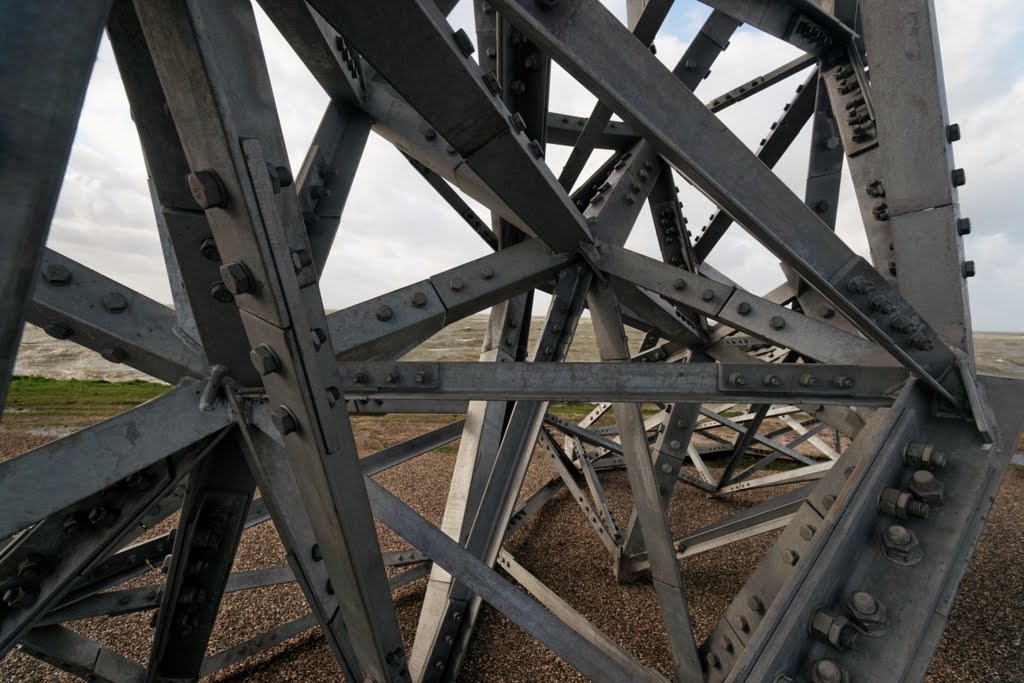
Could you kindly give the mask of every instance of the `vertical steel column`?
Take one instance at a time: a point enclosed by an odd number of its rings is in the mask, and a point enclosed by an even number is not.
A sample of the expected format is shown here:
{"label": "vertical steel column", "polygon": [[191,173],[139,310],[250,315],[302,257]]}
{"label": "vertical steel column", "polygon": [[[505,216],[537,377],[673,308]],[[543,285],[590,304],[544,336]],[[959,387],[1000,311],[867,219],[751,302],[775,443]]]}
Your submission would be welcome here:
{"label": "vertical steel column", "polygon": [[[0,203],[4,208],[4,220],[0,222],[0,291],[4,291],[5,303],[0,321],[0,412],[1,416],[32,292],[65,170],[110,1],[63,1],[43,0],[31,3],[6,2],[3,9],[4,37],[0,44],[0,90],[12,98],[0,113]],[[73,16],[75,20],[54,22],[54,16]]]}
{"label": "vertical steel column", "polygon": [[[662,618],[673,655],[676,680],[697,680],[703,676],[680,570],[677,562],[669,525],[659,492],[658,482],[653,470],[644,423],[639,404],[615,403],[613,406],[639,522],[644,534],[654,586],[661,606]],[[596,340],[602,362],[627,362],[630,356],[614,293],[605,283],[595,282],[591,288],[589,300]]]}
{"label": "vertical steel column", "polygon": [[871,97],[877,129],[881,170],[879,178],[884,210],[891,227],[893,255],[901,293],[950,344],[967,352],[968,362],[973,363],[973,347],[966,279],[973,274],[973,262],[964,261],[962,236],[970,231],[970,221],[960,218],[957,188],[967,182],[964,170],[955,168],[951,144],[960,138],[960,126],[950,124],[946,103],[934,4],[932,0],[916,0],[894,3],[866,0],[861,6],[865,42],[870,61]]}
{"label": "vertical steel column", "polygon": [[282,434],[310,518],[364,674],[382,682],[408,680],[405,657],[347,416],[317,283],[317,275],[296,196],[280,190],[290,184],[291,175],[252,10],[248,3],[138,3],[136,8],[189,163],[191,191],[209,221],[223,265],[219,273],[241,313],[254,361],[272,403],[275,424]]}

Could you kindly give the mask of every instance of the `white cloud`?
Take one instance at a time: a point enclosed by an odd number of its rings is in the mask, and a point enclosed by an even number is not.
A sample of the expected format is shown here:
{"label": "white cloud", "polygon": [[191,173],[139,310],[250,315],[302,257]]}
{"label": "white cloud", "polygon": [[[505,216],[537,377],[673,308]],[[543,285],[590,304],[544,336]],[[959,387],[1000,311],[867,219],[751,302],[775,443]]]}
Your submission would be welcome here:
{"label": "white cloud", "polygon": [[[1009,0],[981,0],[971,3],[937,0],[951,120],[960,122],[965,139],[955,147],[958,163],[967,169],[969,184],[960,191],[963,214],[972,216],[976,232],[967,241],[968,256],[978,262],[978,277],[971,283],[973,312],[977,329],[1024,329],[1024,312],[1016,302],[1023,283],[1019,264],[1024,256],[1024,237],[1018,227],[1014,199],[1024,172],[1024,158],[1018,151],[1022,134],[1019,112],[1024,110],[1024,74],[1021,69],[1024,4]],[[104,41],[99,52],[50,238],[49,245],[162,301],[170,301],[139,146],[109,45]],[[371,135],[321,287],[327,307],[342,307],[484,254],[487,248],[386,142]],[[256,10],[292,167],[299,166],[327,101],[324,94],[271,24]],[[697,93],[706,100],[794,57],[796,52],[788,45],[755,31],[740,29]],[[782,280],[776,259],[736,228],[718,246],[711,263],[755,291],[766,291]],[[723,120],[747,144],[755,148],[804,76],[799,75],[724,112]],[[698,3],[677,3],[668,25],[674,29],[657,37],[658,57],[669,67],[675,63],[709,10]],[[587,116],[596,99],[556,66],[551,89],[552,110]],[[858,253],[868,253],[855,202],[846,181],[839,209],[839,232]],[[775,170],[796,192],[803,193],[808,135],[805,130]],[[710,203],[681,180],[677,181],[692,229],[699,229],[713,209]],[[627,246],[653,255],[658,249],[646,210]],[[451,23],[475,37],[471,4],[464,0],[452,14]],[[547,159],[557,175],[568,155],[568,148],[550,148]],[[619,18],[625,17],[623,0],[608,3]],[[596,154],[585,173],[595,169],[602,159]],[[546,304],[541,298],[536,309],[540,313]],[[486,218],[483,208],[471,203]]]}

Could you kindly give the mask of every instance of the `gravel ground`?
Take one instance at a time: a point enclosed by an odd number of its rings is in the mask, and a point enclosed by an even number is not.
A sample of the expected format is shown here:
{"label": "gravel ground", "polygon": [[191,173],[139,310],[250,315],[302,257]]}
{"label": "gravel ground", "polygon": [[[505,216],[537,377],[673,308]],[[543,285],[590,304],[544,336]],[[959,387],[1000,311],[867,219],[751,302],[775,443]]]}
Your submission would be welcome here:
{"label": "gravel ground", "polygon": [[[958,597],[928,679],[933,683],[969,681],[1024,681],[1024,564],[1020,550],[1024,545],[1024,470],[1012,468],[1002,487]],[[613,581],[605,551],[569,496],[562,492],[549,503],[547,513],[527,523],[505,546],[529,570],[644,663],[667,673],[671,654],[657,619],[657,605],[649,585],[622,586]],[[585,680],[524,632],[485,605],[460,678],[464,681],[580,681]],[[683,568],[696,630],[701,637],[707,633],[773,541],[774,532],[688,559]],[[316,628],[210,678],[222,681],[337,681],[341,674]],[[226,595],[208,652],[213,653],[306,612],[302,594],[294,584]],[[453,444],[378,476],[381,482],[436,525],[440,520],[456,450]],[[767,493],[745,493],[726,499],[716,499],[681,485],[669,509],[676,534],[704,525],[768,497]],[[77,622],[73,628],[137,661],[144,662],[150,645],[149,613]],[[369,453],[441,424],[436,418],[387,422],[363,418],[355,420],[360,452]],[[284,564],[284,552],[270,523],[246,531],[234,567],[238,571]],[[63,681],[76,679],[16,651],[0,662],[0,681]],[[426,579],[421,579],[395,592],[398,619],[408,647],[416,626]],[[631,503],[624,471],[601,475],[612,506],[622,526],[627,522]],[[19,453],[52,438],[0,429],[0,459]],[[536,458],[530,468],[524,491],[530,493],[555,474],[545,458]],[[399,550],[407,545],[388,529],[377,527],[384,550]],[[154,571],[133,581],[133,585],[155,584],[161,577]]]}

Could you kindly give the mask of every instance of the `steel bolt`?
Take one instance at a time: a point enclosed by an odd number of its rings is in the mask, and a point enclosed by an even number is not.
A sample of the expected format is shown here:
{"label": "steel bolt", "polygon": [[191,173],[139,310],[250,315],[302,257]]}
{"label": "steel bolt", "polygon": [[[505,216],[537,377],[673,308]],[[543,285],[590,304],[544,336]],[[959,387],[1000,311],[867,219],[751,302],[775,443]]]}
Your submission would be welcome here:
{"label": "steel bolt", "polygon": [[709,651],[706,656],[706,660],[710,668],[719,669],[721,668],[721,661],[719,655],[712,651]]}
{"label": "steel bolt", "polygon": [[82,516],[77,513],[67,516],[63,521],[63,532],[66,537],[72,536],[82,529]]}
{"label": "steel bolt", "polygon": [[815,683],[843,683],[846,678],[844,670],[833,660],[825,658],[816,661],[812,666],[812,681]]}
{"label": "steel bolt", "polygon": [[29,554],[18,564],[17,569],[18,576],[26,579],[37,580],[43,577],[47,573],[47,564],[45,560],[41,555],[35,554]]}
{"label": "steel bolt", "polygon": [[890,328],[904,334],[910,334],[917,330],[917,326],[910,319],[902,316],[898,316],[890,321]]}
{"label": "steel bolt", "polygon": [[529,145],[528,145],[531,152],[535,158],[540,159],[544,159],[544,152],[543,148],[538,140],[535,139],[530,141]]}
{"label": "steel bolt", "polygon": [[37,590],[29,586],[15,586],[5,591],[3,595],[3,601],[8,607],[18,609],[27,607],[35,601],[37,594]]}
{"label": "steel bolt", "polygon": [[895,312],[896,308],[895,304],[890,301],[889,299],[881,295],[873,297],[869,303],[870,309],[886,314],[890,314]]}
{"label": "steel bolt", "polygon": [[297,273],[301,272],[304,268],[311,266],[313,263],[313,259],[309,249],[301,248],[292,251],[291,255],[295,272]]}
{"label": "steel bolt", "polygon": [[947,140],[951,143],[959,141],[961,138],[961,130],[959,124],[954,123],[947,126]]}
{"label": "steel bolt", "polygon": [[769,321],[770,327],[775,330],[779,330],[783,329],[786,325],[785,320],[780,316],[773,316]]}
{"label": "steel bolt", "polygon": [[971,233],[972,229],[971,218],[959,218],[957,221],[957,231],[960,236],[965,236]]}
{"label": "steel bolt", "polygon": [[426,382],[429,378],[429,374],[425,371],[418,371],[415,377],[415,382],[418,384],[422,384]]}
{"label": "steel bolt", "polygon": [[799,532],[802,539],[806,541],[810,541],[813,537],[816,532],[816,528],[812,525],[808,524],[802,526]]}
{"label": "steel bolt", "polygon": [[282,435],[286,435],[295,431],[298,427],[298,420],[292,411],[282,404],[272,412],[271,418],[274,425]]}
{"label": "steel bolt", "polygon": [[121,313],[127,308],[128,302],[124,295],[116,292],[112,292],[103,296],[102,303],[105,309],[113,313]]}
{"label": "steel bolt", "polygon": [[453,291],[461,291],[464,287],[464,283],[462,279],[458,277],[454,277],[449,282],[449,288]]}
{"label": "steel bolt", "polygon": [[878,610],[878,604],[876,599],[871,595],[863,591],[857,591],[852,594],[850,600],[850,605],[855,609],[858,614],[867,615],[874,615]]}
{"label": "steel bolt", "polygon": [[741,386],[745,384],[745,381],[743,377],[740,373],[736,372],[729,375],[728,381],[730,385],[737,386]]}
{"label": "steel bolt", "polygon": [[225,285],[233,296],[253,293],[256,287],[254,278],[249,268],[242,261],[233,261],[220,266],[220,273]]}
{"label": "steel bolt", "polygon": [[927,444],[910,442],[905,448],[904,455],[904,462],[907,467],[918,469],[942,469],[947,464],[947,457],[945,453],[935,450],[933,446]]}
{"label": "steel bolt", "polygon": [[850,389],[854,387],[855,383],[854,379],[852,377],[844,376],[837,376],[834,380],[834,387],[841,389]]}
{"label": "steel bolt", "polygon": [[293,177],[289,168],[285,166],[275,166],[267,161],[266,165],[274,194],[278,194],[282,188],[290,186],[293,181]]}
{"label": "steel bolt", "polygon": [[734,647],[732,642],[727,635],[721,635],[717,640],[717,644],[719,648],[728,652],[733,652]]}
{"label": "steel bolt", "polygon": [[824,610],[817,610],[810,620],[810,633],[815,639],[838,648],[851,648],[856,640],[857,632],[853,625],[845,616],[833,615]]}
{"label": "steel bolt", "polygon": [[485,280],[489,280],[493,278],[495,274],[495,272],[493,268],[489,266],[483,266],[480,270],[480,276]]}
{"label": "steel bolt", "polygon": [[827,306],[820,307],[819,314],[823,319],[829,319],[833,318],[835,314],[835,310]]}
{"label": "steel bolt", "polygon": [[855,591],[848,597],[846,604],[854,627],[860,632],[871,637],[877,637],[884,634],[887,630],[887,609],[872,595],[864,591]]}
{"label": "steel bolt", "polygon": [[383,304],[378,307],[376,312],[376,316],[379,321],[386,321],[390,320],[393,316],[393,312],[391,308],[387,304]]}
{"label": "steel bolt", "polygon": [[62,286],[66,285],[71,281],[72,277],[70,270],[65,266],[61,264],[48,264],[43,269],[42,274],[45,280],[50,284],[56,286]]}
{"label": "steel bolt", "polygon": [[453,34],[454,41],[464,56],[468,57],[472,55],[475,49],[469,36],[464,29],[460,29]]}
{"label": "steel bolt", "polygon": [[836,496],[832,495],[827,495],[822,499],[822,503],[825,509],[830,509],[834,505],[836,500]]}
{"label": "steel bolt", "polygon": [[966,184],[966,173],[964,169],[954,169],[951,174],[951,178],[952,182],[955,187],[960,187]]}
{"label": "steel bolt", "polygon": [[782,383],[781,379],[775,375],[766,375],[762,377],[762,384],[766,386],[777,387],[781,385]]}
{"label": "steel bolt", "polygon": [[704,289],[701,295],[702,300],[706,302],[710,302],[714,300],[715,296],[713,290],[709,289]]}
{"label": "steel bolt", "polygon": [[321,328],[312,328],[311,331],[312,342],[315,350],[319,350],[323,344],[327,341],[327,334],[325,330]]}
{"label": "steel bolt", "polygon": [[321,550],[318,543],[314,543],[312,547],[310,552],[312,560],[317,562],[322,561],[323,558]]}
{"label": "steel bolt", "polygon": [[685,280],[680,278],[675,280],[673,284],[673,288],[678,291],[684,291],[687,286]]}
{"label": "steel bolt", "polygon": [[104,506],[98,505],[89,510],[87,517],[89,523],[95,526],[107,526],[117,516],[113,512]]}
{"label": "steel bolt", "polygon": [[975,262],[971,260],[967,260],[962,265],[962,274],[964,278],[968,278],[976,276],[976,269]]}
{"label": "steel bolt", "polygon": [[219,262],[221,259],[217,245],[212,237],[207,237],[200,243],[200,252],[203,257],[209,260]]}
{"label": "steel bolt", "polygon": [[204,210],[225,206],[227,202],[227,191],[217,173],[211,170],[203,170],[196,172],[191,172],[186,176],[188,186],[197,204]]}
{"label": "steel bolt", "polygon": [[929,514],[929,508],[928,504],[915,500],[911,493],[893,488],[885,488],[880,495],[878,505],[878,512],[901,519],[911,517],[927,519]]}
{"label": "steel bolt", "polygon": [[366,382],[367,378],[367,375],[364,371],[360,370],[355,372],[352,376],[352,382],[355,384],[361,384]]}
{"label": "steel bolt", "polygon": [[739,314],[744,316],[749,315],[752,309],[751,305],[747,302],[741,302],[736,309]]}
{"label": "steel bolt", "polygon": [[103,358],[109,362],[114,363],[122,363],[127,357],[127,353],[121,349],[111,346],[106,346],[101,349],[100,353]]}
{"label": "steel bolt", "polygon": [[43,328],[44,332],[53,338],[60,340],[68,339],[73,334],[73,330],[69,327],[57,321],[50,321],[45,324]]}
{"label": "steel bolt", "polygon": [[263,376],[276,372],[280,369],[280,361],[276,353],[267,344],[260,344],[251,350],[249,355],[252,363],[255,368]]}
{"label": "steel bolt", "polygon": [[919,350],[924,351],[931,351],[933,348],[933,342],[925,336],[921,334],[914,334],[909,341],[910,345]]}
{"label": "steel bolt", "polygon": [[730,621],[734,628],[739,631],[745,633],[750,632],[750,623],[744,615],[735,615]]}
{"label": "steel bolt", "polygon": [[502,91],[501,85],[494,74],[490,72],[488,72],[483,75],[482,79],[484,84],[492,95],[498,96]]}
{"label": "steel bolt", "polygon": [[780,554],[782,559],[786,564],[793,565],[797,564],[800,558],[799,553],[792,549],[783,549]]}
{"label": "steel bolt", "polygon": [[809,374],[803,374],[799,381],[801,386],[806,387],[813,387],[817,385],[817,379],[813,375]]}
{"label": "steel bolt", "polygon": [[329,407],[334,407],[337,403],[341,397],[341,393],[337,386],[327,386],[326,390]]}
{"label": "steel bolt", "polygon": [[210,293],[213,299],[222,303],[230,303],[234,301],[233,295],[223,281],[216,281],[211,287]]}
{"label": "steel bolt", "polygon": [[856,294],[869,295],[873,293],[875,289],[874,284],[872,283],[862,276],[855,276],[848,284],[848,290],[851,292]]}
{"label": "steel bolt", "polygon": [[526,127],[525,122],[523,118],[519,112],[514,112],[510,117],[510,121],[513,128],[516,132],[523,132]]}
{"label": "steel bolt", "polygon": [[839,146],[841,141],[838,137],[834,136],[830,136],[824,140],[824,147],[828,150],[836,150]]}
{"label": "steel bolt", "polygon": [[747,607],[753,612],[757,613],[761,613],[764,609],[764,605],[762,600],[758,596],[754,595],[750,595],[747,599]]}
{"label": "steel bolt", "polygon": [[909,489],[916,498],[932,507],[942,507],[944,500],[944,487],[930,471],[922,469],[914,472],[911,479]]}
{"label": "steel bolt", "polygon": [[425,306],[427,302],[427,298],[425,294],[420,291],[416,291],[411,298],[412,305],[418,308]]}

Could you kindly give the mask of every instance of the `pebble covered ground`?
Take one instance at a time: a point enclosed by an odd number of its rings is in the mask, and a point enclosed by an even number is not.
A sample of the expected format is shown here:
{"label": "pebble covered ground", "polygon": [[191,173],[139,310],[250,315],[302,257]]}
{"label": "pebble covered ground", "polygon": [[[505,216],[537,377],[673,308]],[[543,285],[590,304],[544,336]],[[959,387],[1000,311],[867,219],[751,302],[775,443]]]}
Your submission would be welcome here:
{"label": "pebble covered ground", "polygon": [[[956,602],[927,680],[933,683],[1024,680],[1024,470],[1010,468]],[[552,500],[545,514],[529,521],[505,545],[520,563],[645,664],[667,673],[671,655],[659,622],[656,602],[649,585],[618,585],[611,574],[607,553],[571,498],[562,491]],[[460,676],[461,681],[581,681],[586,680],[501,615],[485,606]],[[774,539],[773,532],[685,560],[684,575],[698,636],[705,636]],[[342,676],[316,627],[210,678],[219,681],[338,681]],[[212,654],[307,612],[303,598],[295,584],[290,584],[225,595],[208,652]],[[380,482],[436,525],[440,521],[457,447],[454,443],[378,476]],[[719,500],[681,484],[669,509],[676,534],[707,524],[775,494],[749,492]],[[102,618],[74,623],[73,628],[136,661],[144,662],[150,646],[149,612],[113,618]],[[395,421],[357,419],[355,425],[361,453],[367,453],[443,424],[436,417]],[[284,552],[270,523],[246,531],[233,570],[241,571],[285,564]],[[77,680],[16,650],[0,663],[0,681],[54,681]],[[399,622],[408,648],[416,626],[426,580],[421,579],[395,592]],[[625,472],[615,471],[601,475],[609,498],[621,526],[626,524],[631,504]],[[0,460],[50,440],[45,437],[0,428]],[[555,474],[545,457],[534,459],[523,491],[530,493]],[[408,546],[389,529],[378,527],[383,550],[397,550]],[[155,570],[133,581],[131,585],[154,584],[162,578]],[[152,534],[174,525],[172,517]]]}

